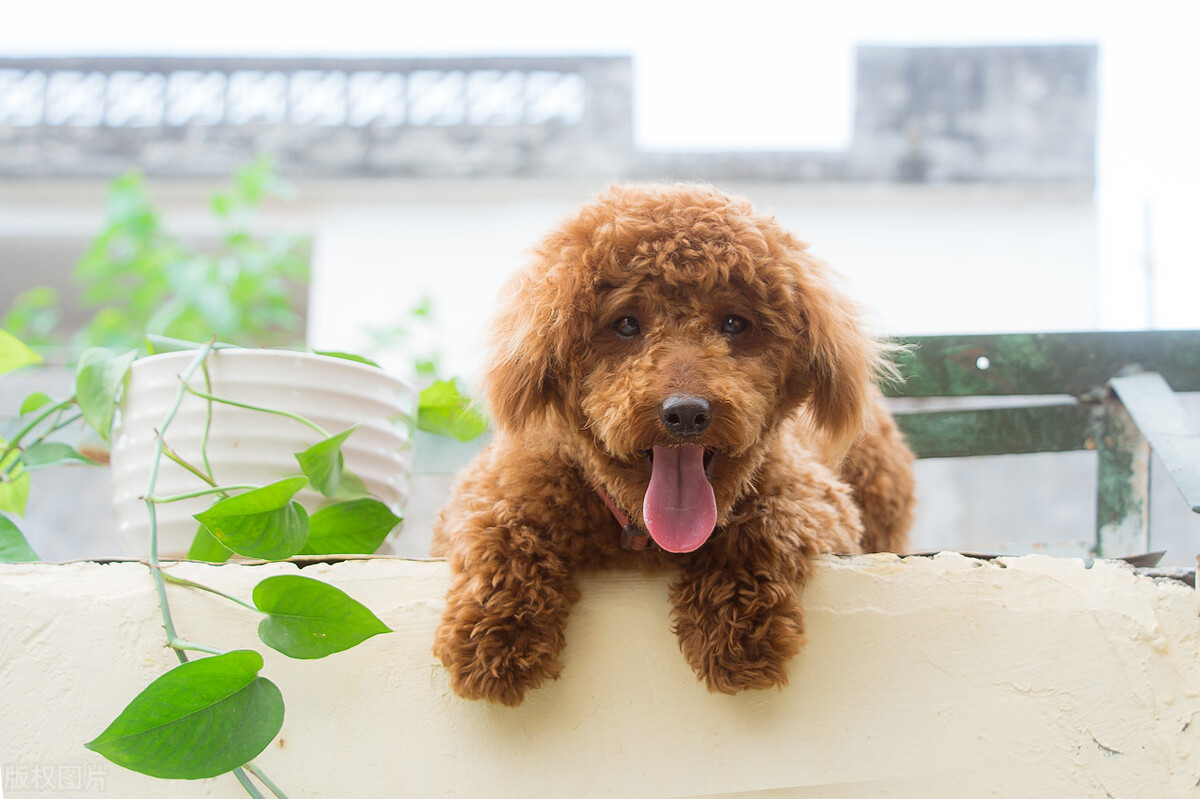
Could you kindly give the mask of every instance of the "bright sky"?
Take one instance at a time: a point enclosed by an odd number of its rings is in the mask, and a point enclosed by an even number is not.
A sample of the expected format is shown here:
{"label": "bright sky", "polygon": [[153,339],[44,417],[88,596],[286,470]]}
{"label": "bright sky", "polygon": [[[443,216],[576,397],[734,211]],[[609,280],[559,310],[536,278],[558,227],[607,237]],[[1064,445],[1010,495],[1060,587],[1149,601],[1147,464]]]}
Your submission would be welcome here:
{"label": "bright sky", "polygon": [[395,56],[435,55],[628,54],[634,57],[637,138],[641,147],[656,149],[831,149],[847,145],[852,114],[853,46],[857,43],[932,44],[1097,43],[1101,45],[1100,184],[1098,192],[1107,293],[1125,300],[1109,326],[1141,326],[1145,321],[1126,296],[1141,289],[1136,267],[1143,249],[1141,219],[1149,202],[1160,281],[1156,306],[1159,326],[1200,326],[1200,275],[1191,233],[1200,215],[1194,189],[1200,182],[1200,105],[1195,99],[1200,67],[1195,0],[1008,0],[1003,3],[976,3],[959,0],[895,0],[669,2],[614,0],[584,4],[545,0],[380,3],[367,0],[342,0],[334,5],[262,0],[212,0],[191,4],[165,4],[160,0],[0,0],[0,55],[264,55]]}

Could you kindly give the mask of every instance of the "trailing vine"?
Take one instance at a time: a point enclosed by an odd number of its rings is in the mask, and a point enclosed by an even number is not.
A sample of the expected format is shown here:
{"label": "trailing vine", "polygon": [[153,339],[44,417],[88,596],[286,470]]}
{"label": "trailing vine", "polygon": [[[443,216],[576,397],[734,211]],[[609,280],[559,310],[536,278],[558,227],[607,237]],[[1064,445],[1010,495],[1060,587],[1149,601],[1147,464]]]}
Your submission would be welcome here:
{"label": "trailing vine", "polygon": [[[362,484],[344,469],[341,446],[356,427],[332,435],[307,418],[214,395],[205,366],[215,347],[200,346],[181,378],[173,401],[158,427],[145,496],[150,532],[148,570],[153,582],[167,643],[180,663],[135,696],[105,730],[84,745],[124,768],[164,779],[202,779],[231,773],[252,797],[285,794],[253,761],[277,736],[284,719],[284,701],[278,686],[259,674],[265,664],[259,651],[248,649],[227,651],[180,636],[172,616],[168,585],[207,592],[263,616],[257,630],[261,643],[289,657],[309,660],[344,651],[389,630],[368,608],[330,584],[298,574],[275,575],[259,581],[248,600],[171,574],[159,559],[158,505],[198,496],[214,496],[214,504],[196,516],[199,530],[189,555],[219,562],[233,555],[281,561],[300,552],[373,552],[399,520],[381,501],[354,490]],[[82,418],[106,438],[112,422],[118,388],[134,356],[89,349],[80,360],[75,395],[58,403],[36,397],[22,404],[27,421],[9,441],[0,441],[0,485],[10,489],[43,464],[87,459],[68,445],[47,439],[75,418]],[[320,439],[296,455],[299,473],[265,485],[221,485],[212,473],[206,450],[212,404],[226,404],[258,412],[281,414],[311,429]],[[200,465],[185,461],[167,442],[173,420],[188,393],[207,402]],[[203,487],[167,497],[158,493],[159,472],[164,457],[183,466]],[[36,556],[7,514],[0,514],[0,560],[36,560]],[[0,331],[0,368],[29,361],[16,340]],[[294,496],[310,484],[329,501],[310,517]],[[190,385],[198,371],[204,371],[205,390]],[[0,504],[0,510],[22,512],[23,506]]]}

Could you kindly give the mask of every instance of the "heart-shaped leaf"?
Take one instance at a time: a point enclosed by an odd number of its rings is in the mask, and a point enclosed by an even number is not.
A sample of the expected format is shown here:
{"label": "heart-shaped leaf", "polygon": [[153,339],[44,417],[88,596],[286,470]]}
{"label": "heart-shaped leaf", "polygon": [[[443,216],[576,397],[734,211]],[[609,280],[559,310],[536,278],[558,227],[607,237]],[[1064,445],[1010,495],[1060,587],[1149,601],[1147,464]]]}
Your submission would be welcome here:
{"label": "heart-shaped leaf", "polygon": [[319,658],[348,649],[377,634],[391,632],[369,609],[332,585],[298,575],[281,575],[264,579],[256,585],[253,594],[254,605],[268,615],[259,625],[259,637],[265,644],[292,658],[305,659]]}
{"label": "heart-shaped leaf", "polygon": [[347,469],[343,468],[339,486],[332,499],[345,500],[361,498],[368,498],[373,495],[362,479],[358,475]]}
{"label": "heart-shaped leaf", "polygon": [[257,674],[264,664],[260,654],[251,650],[240,650],[185,663],[162,675],[141,692],[98,737],[84,745],[118,765],[143,774],[164,779],[200,779],[222,775],[249,762],[269,745],[283,725],[284,705],[279,688]]}
{"label": "heart-shaped leaf", "polygon": [[218,541],[204,524],[200,524],[196,534],[186,556],[188,559],[213,563],[224,563],[232,556],[233,552]]}
{"label": "heart-shaped leaf", "polygon": [[219,501],[205,511],[194,516],[226,547],[243,556],[271,560],[285,559],[297,553],[303,547],[308,535],[308,516],[303,507],[290,498],[308,483],[306,477],[296,476]]}
{"label": "heart-shaped leaf", "polygon": [[31,446],[23,452],[22,460],[26,469],[30,471],[66,463],[81,463],[95,465],[95,461],[88,458],[67,444],[60,442],[40,442]]}
{"label": "heart-shaped leaf", "polygon": [[0,375],[22,367],[40,362],[42,358],[16,337],[0,328]]}
{"label": "heart-shaped leaf", "polygon": [[0,514],[0,562],[14,563],[23,562],[35,562],[40,560],[19,529],[7,516]]}
{"label": "heart-shaped leaf", "polygon": [[117,389],[137,355],[134,350],[119,354],[107,349],[94,347],[86,349],[81,355],[77,369],[76,382],[76,397],[85,420],[106,442],[109,438],[115,409]]}
{"label": "heart-shaped leaf", "polygon": [[388,534],[402,520],[379,500],[366,498],[336,503],[317,510],[310,518],[308,541],[300,554],[320,555],[335,554],[374,554]]}
{"label": "heart-shaped leaf", "polygon": [[358,424],[347,430],[323,440],[300,452],[295,454],[302,471],[308,478],[312,485],[325,496],[333,496],[340,486],[343,472],[343,457],[340,448],[347,438],[357,429]]}
{"label": "heart-shaped leaf", "polygon": [[49,396],[43,392],[38,391],[32,393],[25,398],[22,403],[19,410],[19,415],[24,415],[53,402]]}

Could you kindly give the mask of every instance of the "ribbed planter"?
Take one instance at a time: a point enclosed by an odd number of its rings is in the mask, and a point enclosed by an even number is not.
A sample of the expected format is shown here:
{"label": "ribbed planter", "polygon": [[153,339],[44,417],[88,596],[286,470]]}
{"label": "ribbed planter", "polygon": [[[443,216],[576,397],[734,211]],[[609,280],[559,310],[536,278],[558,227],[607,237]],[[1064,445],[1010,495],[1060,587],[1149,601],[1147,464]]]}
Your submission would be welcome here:
{"label": "ribbed planter", "polygon": [[[341,447],[346,469],[361,479],[368,491],[399,515],[407,501],[412,461],[412,433],[418,394],[408,382],[374,367],[340,358],[279,350],[221,349],[208,356],[209,388],[199,370],[188,381],[192,387],[225,399],[305,416],[333,435],[359,425]],[[202,445],[207,427],[207,461],[218,484],[267,484],[299,472],[296,454],[322,439],[316,431],[292,418],[218,403],[187,394],[164,436],[167,445],[184,460],[198,467],[204,463]],[[148,551],[149,525],[145,497],[158,433],[181,385],[180,376],[195,357],[195,352],[172,352],[137,360],[131,368],[113,433],[111,460],[117,537],[130,555],[143,556]],[[192,515],[208,508],[215,498],[209,496],[157,505],[160,557],[184,558],[199,525]],[[155,491],[158,496],[177,495],[204,488],[206,484],[173,461],[162,458]],[[324,498],[308,488],[295,497],[311,512]],[[389,552],[399,527],[380,550]]]}

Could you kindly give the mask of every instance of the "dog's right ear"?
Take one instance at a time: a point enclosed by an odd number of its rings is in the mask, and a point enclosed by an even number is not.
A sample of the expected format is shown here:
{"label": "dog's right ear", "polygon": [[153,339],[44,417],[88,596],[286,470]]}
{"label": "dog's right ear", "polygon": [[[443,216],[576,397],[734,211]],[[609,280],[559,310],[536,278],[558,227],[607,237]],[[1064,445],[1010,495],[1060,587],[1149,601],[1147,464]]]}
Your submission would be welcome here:
{"label": "dog's right ear", "polygon": [[499,429],[518,430],[553,406],[562,407],[569,394],[565,372],[574,348],[580,346],[587,332],[582,329],[587,313],[588,288],[578,269],[564,259],[561,250],[553,260],[545,248],[532,263],[509,282],[501,299],[501,311],[492,324],[491,351],[484,377],[484,387],[493,419]]}

